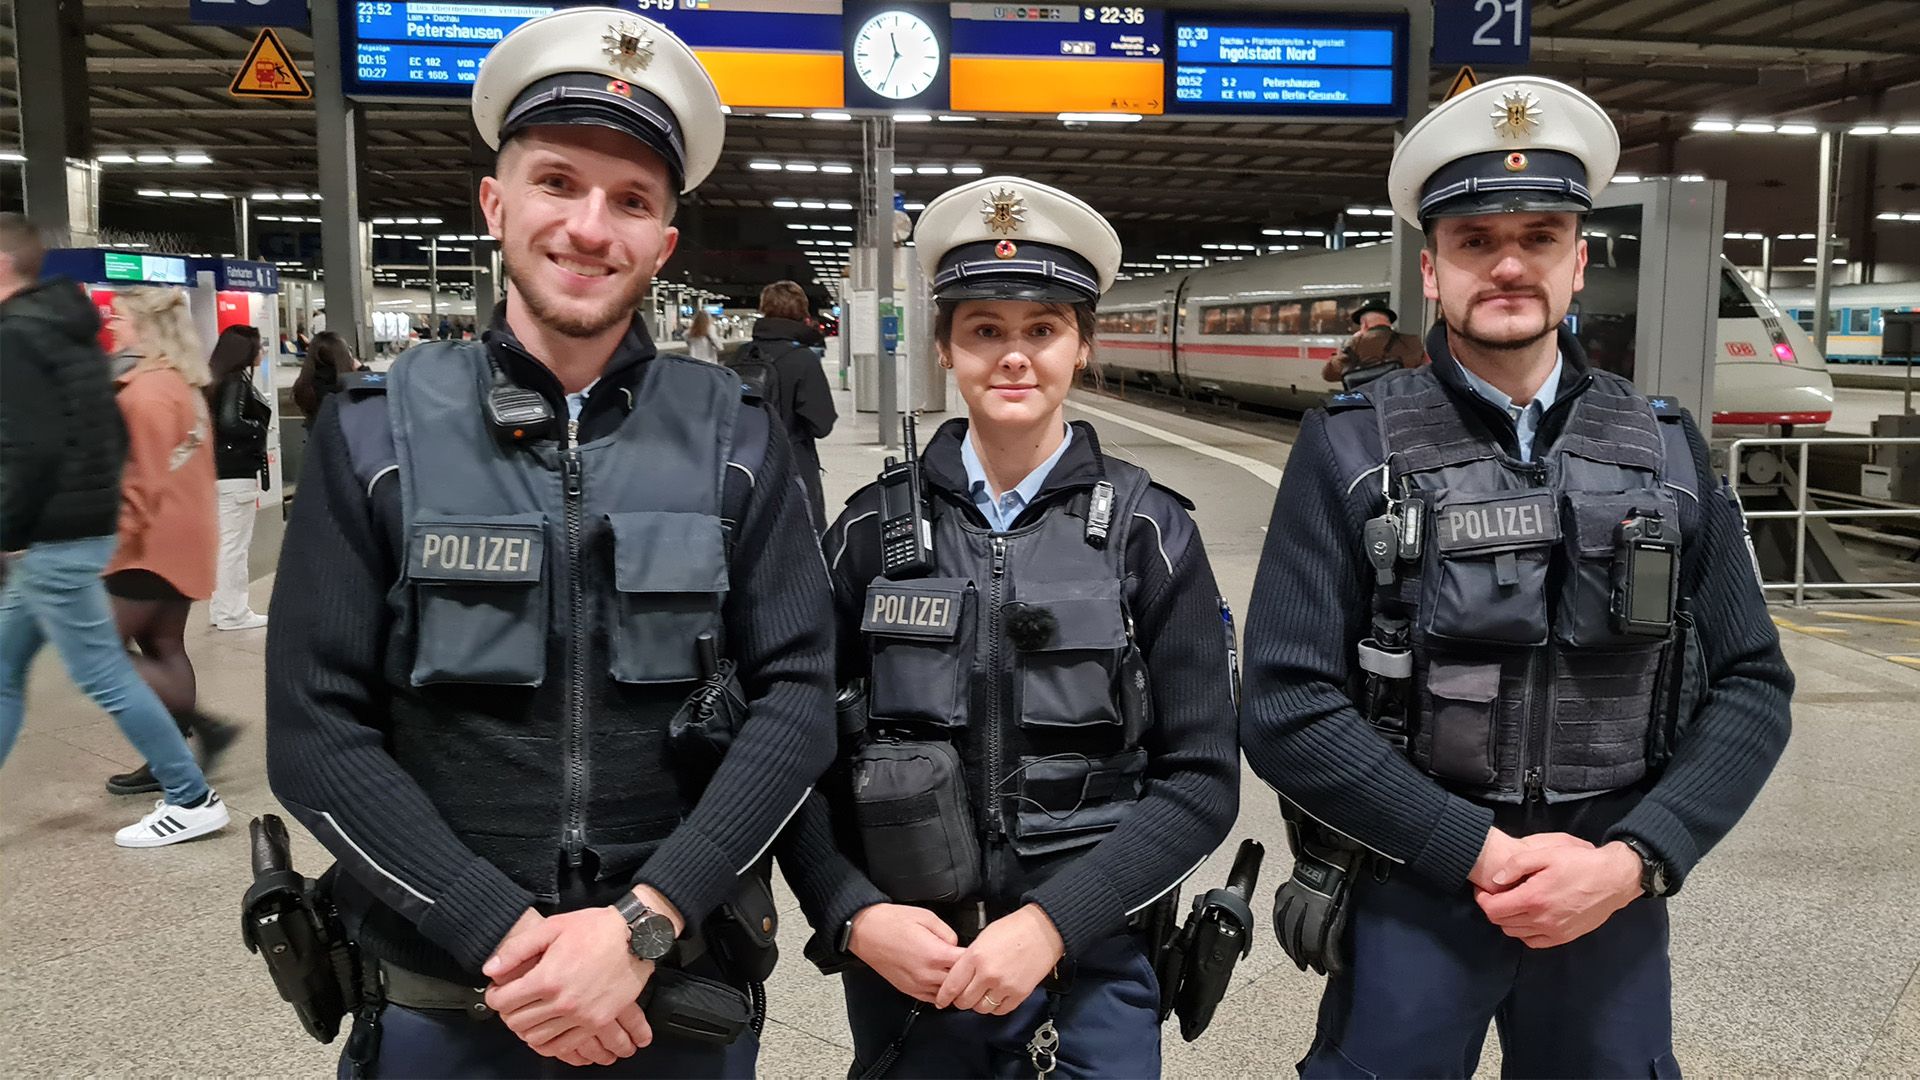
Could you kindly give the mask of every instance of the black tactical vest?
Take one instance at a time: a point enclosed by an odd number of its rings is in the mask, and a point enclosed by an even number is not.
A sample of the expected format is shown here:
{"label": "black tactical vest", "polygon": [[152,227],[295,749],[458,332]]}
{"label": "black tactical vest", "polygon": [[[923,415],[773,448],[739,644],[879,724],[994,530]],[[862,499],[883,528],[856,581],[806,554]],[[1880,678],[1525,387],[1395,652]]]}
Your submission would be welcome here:
{"label": "black tactical vest", "polygon": [[1677,407],[1652,404],[1621,377],[1594,371],[1551,445],[1537,445],[1532,464],[1510,456],[1484,424],[1468,418],[1429,367],[1373,382],[1357,400],[1335,401],[1327,426],[1339,460],[1386,462],[1356,482],[1422,504],[1426,521],[1418,564],[1402,564],[1388,612],[1410,618],[1414,658],[1410,756],[1419,767],[1458,790],[1495,801],[1574,797],[1622,788],[1645,777],[1663,730],[1655,714],[1675,704],[1658,690],[1685,648],[1674,634],[1662,639],[1616,633],[1609,615],[1617,529],[1625,517],[1656,513],[1687,542],[1697,519],[1697,482]]}
{"label": "black tactical vest", "polygon": [[[386,379],[386,407],[405,520],[401,575],[388,596],[394,627],[386,677],[391,689],[389,749],[464,843],[538,896],[553,899],[560,865],[597,860],[599,879],[628,878],[692,806],[668,759],[667,727],[701,670],[697,637],[710,633],[718,647],[729,571],[721,497],[741,391],[725,369],[665,355],[647,362],[627,418],[613,434],[575,447],[571,441],[507,448],[486,429],[480,405],[491,383],[483,344],[438,342],[411,351]],[[340,414],[358,472],[379,471],[378,454],[359,451],[370,416],[351,405]]]}
{"label": "black tactical vest", "polygon": [[[982,851],[986,901],[1010,905],[1068,859],[1099,841],[1123,821],[1143,792],[1148,756],[1140,739],[1151,718],[1146,668],[1134,641],[1124,564],[1129,524],[1150,483],[1145,471],[1108,457],[1103,463],[1113,491],[1110,529],[1103,544],[1088,538],[1089,489],[1054,494],[1036,520],[998,536],[943,499],[933,500],[933,544],[936,566],[930,577],[898,581],[876,578],[866,593],[861,630],[872,652],[868,724],[880,735],[949,739],[961,751]],[[1090,430],[1077,425],[1074,438],[1092,438]]]}

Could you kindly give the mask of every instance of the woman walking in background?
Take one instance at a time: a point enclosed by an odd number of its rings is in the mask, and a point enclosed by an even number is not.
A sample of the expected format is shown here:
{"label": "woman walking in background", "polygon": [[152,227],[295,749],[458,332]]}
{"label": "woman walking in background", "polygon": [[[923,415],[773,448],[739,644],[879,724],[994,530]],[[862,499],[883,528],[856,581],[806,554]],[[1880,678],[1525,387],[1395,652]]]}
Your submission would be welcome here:
{"label": "woman walking in background", "polygon": [[694,359],[712,363],[718,363],[720,352],[720,345],[717,335],[713,333],[712,321],[707,311],[699,310],[695,315],[686,336],[690,356]]}
{"label": "woman walking in background", "polygon": [[259,494],[267,484],[267,446],[272,408],[255,386],[253,374],[261,353],[259,329],[249,325],[236,325],[223,330],[212,352],[210,378],[205,394],[213,420],[219,525],[219,547],[215,586],[209,610],[211,626],[220,631],[238,631],[265,627],[268,617],[250,610],[248,560]]}
{"label": "woman walking in background", "polygon": [[[237,732],[235,726],[199,714],[195,674],[184,643],[184,631],[192,603],[212,596],[219,539],[212,423],[201,391],[211,379],[206,350],[194,329],[185,290],[142,287],[117,295],[110,321],[115,338],[126,351],[140,358],[118,381],[118,404],[128,432],[128,456],[122,480],[118,548],[103,573],[120,635],[135,644],[134,666],[180,725],[200,738],[203,767],[208,772]],[[160,790],[148,765],[108,779],[108,790],[121,794]]]}
{"label": "woman walking in background", "polygon": [[315,335],[305,355],[301,370],[293,386],[292,395],[302,414],[304,428],[310,432],[325,398],[341,389],[343,377],[359,369],[359,365],[346,341],[338,333],[322,331]]}

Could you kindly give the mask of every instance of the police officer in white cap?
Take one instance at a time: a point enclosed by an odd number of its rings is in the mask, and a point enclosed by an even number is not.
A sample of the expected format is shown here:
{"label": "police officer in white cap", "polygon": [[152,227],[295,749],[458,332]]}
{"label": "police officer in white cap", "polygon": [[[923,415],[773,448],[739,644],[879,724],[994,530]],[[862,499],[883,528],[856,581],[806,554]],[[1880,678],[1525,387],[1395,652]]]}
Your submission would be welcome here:
{"label": "police officer in white cap", "polygon": [[366,379],[319,415],[282,559],[276,626],[269,638],[269,770],[276,795],[338,859],[333,898],[361,951],[369,992],[342,1060],[343,1075],[551,1076],[561,1066],[613,1065],[620,1076],[751,1076],[774,917],[762,855],[831,756],[831,603],[786,442],[725,369],[657,353],[635,308],[676,245],[675,198],[704,180],[718,158],[725,119],[713,84],[690,49],[664,27],[625,10],[575,7],[524,23],[489,53],[473,90],[473,119],[499,159],[479,198],[507,271],[503,312],[481,341],[423,344],[383,379]]}
{"label": "police officer in white cap", "polygon": [[1607,114],[1579,91],[1525,75],[1492,81],[1436,107],[1399,144],[1388,180],[1395,210],[1425,231],[1424,290],[1441,320],[1426,341],[1430,367],[1387,375],[1306,418],[1281,485],[1250,615],[1243,741],[1254,769],[1283,794],[1298,863],[1276,900],[1275,926],[1295,963],[1331,974],[1303,1076],[1472,1075],[1491,1019],[1498,1027],[1508,1076],[1673,1076],[1666,900],[1754,799],[1786,743],[1792,683],[1753,573],[1737,504],[1712,473],[1696,422],[1673,404],[1589,365],[1563,321],[1588,259],[1580,221],[1615,169],[1619,141]]}
{"label": "police officer in white cap", "polygon": [[918,484],[904,489],[892,473],[854,495],[825,538],[840,626],[843,753],[778,850],[783,868],[817,933],[808,953],[828,971],[842,971],[859,1075],[994,1076],[1057,1068],[1057,1076],[1157,1076],[1160,1058],[1157,932],[1182,880],[1222,839],[1236,815],[1237,773],[1230,654],[1233,633],[1187,503],[1130,462],[1105,455],[1092,425],[1063,419],[1067,394],[1094,358],[1095,305],[1120,264],[1120,240],[1103,216],[1072,195],[1020,177],[996,176],[959,186],[929,203],[916,228],[916,249],[938,305],[932,335],[968,411],[940,426],[917,461]]}

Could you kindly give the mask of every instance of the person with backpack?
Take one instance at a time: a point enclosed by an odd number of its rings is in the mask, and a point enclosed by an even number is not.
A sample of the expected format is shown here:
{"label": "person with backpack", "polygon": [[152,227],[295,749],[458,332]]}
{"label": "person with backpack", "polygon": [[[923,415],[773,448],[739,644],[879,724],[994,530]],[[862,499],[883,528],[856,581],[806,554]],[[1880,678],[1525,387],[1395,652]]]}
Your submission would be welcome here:
{"label": "person with backpack", "polygon": [[795,454],[794,466],[805,484],[815,532],[824,532],[827,523],[819,460],[814,441],[827,437],[838,417],[816,347],[825,341],[809,321],[809,303],[801,286],[790,280],[781,280],[764,287],[759,302],[760,317],[754,324],[750,340],[728,356],[727,363],[747,386],[766,402],[776,417],[783,421]]}

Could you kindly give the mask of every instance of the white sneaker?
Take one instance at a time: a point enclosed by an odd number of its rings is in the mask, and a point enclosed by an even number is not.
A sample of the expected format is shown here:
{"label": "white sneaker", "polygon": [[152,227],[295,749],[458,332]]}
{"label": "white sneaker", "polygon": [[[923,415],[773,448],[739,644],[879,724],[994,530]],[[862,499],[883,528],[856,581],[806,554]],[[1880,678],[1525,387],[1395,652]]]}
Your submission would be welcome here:
{"label": "white sneaker", "polygon": [[156,801],[154,809],[137,822],[119,830],[115,836],[115,843],[120,847],[138,848],[163,846],[191,839],[217,831],[230,823],[229,811],[217,793],[210,792],[208,800],[199,807],[190,808],[169,804],[164,798]]}
{"label": "white sneaker", "polygon": [[227,623],[216,622],[212,624],[214,629],[222,631],[238,631],[255,629],[265,627],[268,623],[268,616],[249,611],[245,616],[235,622]]}

